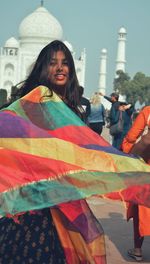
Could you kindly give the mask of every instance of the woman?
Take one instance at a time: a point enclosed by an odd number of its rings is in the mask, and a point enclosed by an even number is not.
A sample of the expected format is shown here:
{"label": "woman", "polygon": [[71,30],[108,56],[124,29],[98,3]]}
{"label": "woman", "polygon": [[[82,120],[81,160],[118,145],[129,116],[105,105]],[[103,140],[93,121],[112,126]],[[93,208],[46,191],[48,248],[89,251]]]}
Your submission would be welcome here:
{"label": "woman", "polygon": [[96,92],[95,93],[91,98],[90,100],[91,106],[91,112],[88,118],[89,127],[98,134],[101,135],[103,127],[105,124],[105,109],[102,103],[101,102],[100,94]]}
{"label": "woman", "polygon": [[[131,128],[128,132],[124,139],[122,144],[122,148],[125,153],[132,153],[142,157],[145,161],[147,163],[150,165],[150,106],[145,106],[140,112],[136,118]],[[150,229],[149,225],[150,221],[150,209],[143,206],[139,206],[134,204],[129,203],[128,211],[127,213],[128,219],[133,217],[134,240],[134,248],[128,251],[128,255],[137,261],[141,261],[142,259],[142,245],[144,240],[144,236],[149,235],[150,235]],[[144,131],[148,133],[143,136],[142,135]]]}
{"label": "woman", "polygon": [[[11,263],[20,264],[38,263],[42,264],[55,263],[60,264],[67,263],[71,264],[84,263],[105,263],[105,251],[101,247],[103,239],[103,232],[99,224],[91,212],[85,200],[80,200],[70,203],[62,204],[53,208],[47,208],[31,211],[18,215],[15,219],[2,217],[0,221],[0,263]],[[69,49],[65,46],[63,42],[56,40],[47,45],[40,53],[30,74],[16,94],[16,97],[24,97],[25,101],[19,101],[25,105],[24,112],[30,111],[27,114],[38,123],[42,122],[39,118],[39,109],[44,107],[43,98],[56,96],[56,102],[58,97],[69,106],[69,108],[82,118],[79,108],[79,93],[78,88],[79,86],[75,70],[73,59]],[[88,223],[92,224],[88,233],[89,239],[87,240],[84,228],[89,225]],[[49,126],[53,128],[53,121],[47,116],[49,122]],[[39,108],[36,107],[34,102],[41,96],[39,100]],[[96,233],[96,238],[101,237],[101,246],[98,240],[92,243],[95,238]],[[97,257],[93,250],[97,245]],[[61,116],[59,116],[58,122],[61,122]],[[51,95],[46,95],[48,90]],[[84,226],[82,221],[86,221]],[[35,195],[38,190],[35,189]],[[28,108],[25,107],[27,103]],[[93,243],[96,243],[94,247]]]}

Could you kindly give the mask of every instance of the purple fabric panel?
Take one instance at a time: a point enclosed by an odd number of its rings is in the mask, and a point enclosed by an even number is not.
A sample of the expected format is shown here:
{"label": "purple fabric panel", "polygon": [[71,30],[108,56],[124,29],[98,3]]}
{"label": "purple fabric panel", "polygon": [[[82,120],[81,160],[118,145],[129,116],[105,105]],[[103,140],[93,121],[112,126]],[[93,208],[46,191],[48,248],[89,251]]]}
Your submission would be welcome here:
{"label": "purple fabric panel", "polygon": [[38,138],[51,137],[47,132],[42,129],[41,129],[34,125],[29,121],[24,119],[23,118],[4,111],[0,112],[0,137],[3,138]]}

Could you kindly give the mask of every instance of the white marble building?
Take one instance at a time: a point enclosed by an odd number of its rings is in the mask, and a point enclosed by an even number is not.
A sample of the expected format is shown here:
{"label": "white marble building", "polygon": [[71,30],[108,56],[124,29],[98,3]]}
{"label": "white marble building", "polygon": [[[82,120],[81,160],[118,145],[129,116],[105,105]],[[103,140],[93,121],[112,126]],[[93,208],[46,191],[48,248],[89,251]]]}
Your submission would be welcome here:
{"label": "white marble building", "polygon": [[0,89],[6,89],[9,98],[11,91],[11,87],[24,80],[27,76],[33,64],[42,48],[50,42],[56,39],[63,40],[72,53],[74,59],[76,70],[80,85],[84,86],[85,80],[85,76],[86,56],[85,50],[84,48],[79,59],[75,59],[75,53],[71,44],[63,39],[63,30],[59,22],[46,8],[41,5],[34,11],[22,20],[19,26],[19,37],[17,40],[13,35],[5,42],[4,47],[0,47]]}
{"label": "white marble building", "polygon": [[[125,28],[123,27],[121,27],[118,32],[118,39],[117,54],[116,65],[116,69],[114,78],[118,77],[117,76],[116,72],[121,69],[124,73],[125,72],[126,56],[126,38],[127,32]],[[105,95],[106,95],[106,89],[107,71],[107,51],[104,47],[101,51],[100,63],[99,80],[98,91]],[[110,109],[111,105],[112,104],[102,97],[102,102],[104,105],[106,109]],[[119,98],[119,100],[124,101],[125,101],[125,96],[122,96],[120,93]]]}

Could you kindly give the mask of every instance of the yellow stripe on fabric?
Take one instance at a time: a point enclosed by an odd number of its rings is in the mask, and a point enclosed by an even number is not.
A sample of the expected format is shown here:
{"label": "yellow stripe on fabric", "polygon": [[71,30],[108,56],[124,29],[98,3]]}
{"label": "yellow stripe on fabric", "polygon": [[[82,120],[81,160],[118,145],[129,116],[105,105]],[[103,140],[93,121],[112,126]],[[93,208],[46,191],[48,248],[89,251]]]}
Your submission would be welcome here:
{"label": "yellow stripe on fabric", "polygon": [[119,155],[111,154],[101,151],[86,149],[69,142],[60,139],[54,138],[42,138],[38,139],[34,138],[23,138],[25,139],[19,138],[0,138],[0,146],[11,150],[15,150],[24,153],[42,157],[47,158],[52,158],[52,159],[64,161],[64,162],[76,165],[88,170],[96,170],[106,172],[118,172],[137,171],[150,172],[150,167],[143,162],[137,159],[133,159],[123,156]]}
{"label": "yellow stripe on fabric", "polygon": [[150,166],[147,164],[141,159],[136,158],[132,158],[127,156],[118,155],[114,154],[110,154],[112,157],[115,163],[115,164],[120,172],[125,172],[125,171],[127,172],[129,171],[136,172],[134,171],[141,172],[139,171],[144,172],[150,172]]}
{"label": "yellow stripe on fabric", "polygon": [[[25,99],[30,102],[37,103],[46,102],[48,101],[59,102],[63,101],[59,98],[59,96],[54,93],[53,92],[53,96],[51,96],[51,93],[49,89],[45,86],[38,86],[38,87],[34,89],[29,93],[26,95],[25,95]],[[22,101],[24,98],[23,96],[21,99]]]}
{"label": "yellow stripe on fabric", "polygon": [[100,235],[91,242],[87,243],[85,242],[80,234],[80,233],[75,232],[70,230],[67,231],[69,232],[71,239],[72,237],[72,241],[75,241],[75,244],[78,245],[82,244],[82,248],[81,245],[78,249],[78,254],[84,258],[84,255],[86,251],[86,255],[90,260],[91,258],[91,254],[90,256],[89,252],[92,252],[92,256],[104,256],[105,254],[105,250],[104,235],[102,234]]}
{"label": "yellow stripe on fabric", "polygon": [[[105,256],[106,252],[105,251],[105,247],[104,238],[103,234],[97,238],[91,243],[87,243],[83,238],[80,233],[75,232],[70,230],[68,230],[69,235],[74,244],[74,246],[77,252],[80,259],[81,263],[85,261],[87,261],[87,263],[92,263],[94,264],[94,257],[96,257]],[[86,255],[86,259],[85,257]]]}

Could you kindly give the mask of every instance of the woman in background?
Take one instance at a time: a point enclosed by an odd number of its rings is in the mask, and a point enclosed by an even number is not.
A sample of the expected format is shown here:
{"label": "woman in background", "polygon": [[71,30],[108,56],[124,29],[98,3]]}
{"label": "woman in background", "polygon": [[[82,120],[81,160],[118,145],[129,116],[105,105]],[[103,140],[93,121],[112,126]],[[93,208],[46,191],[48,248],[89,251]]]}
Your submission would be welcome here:
{"label": "woman in background", "polygon": [[90,100],[91,106],[91,112],[88,118],[89,127],[98,134],[101,135],[103,128],[103,127],[105,124],[105,109],[102,103],[101,102],[100,94],[97,92],[95,92],[93,96],[92,96]]}

